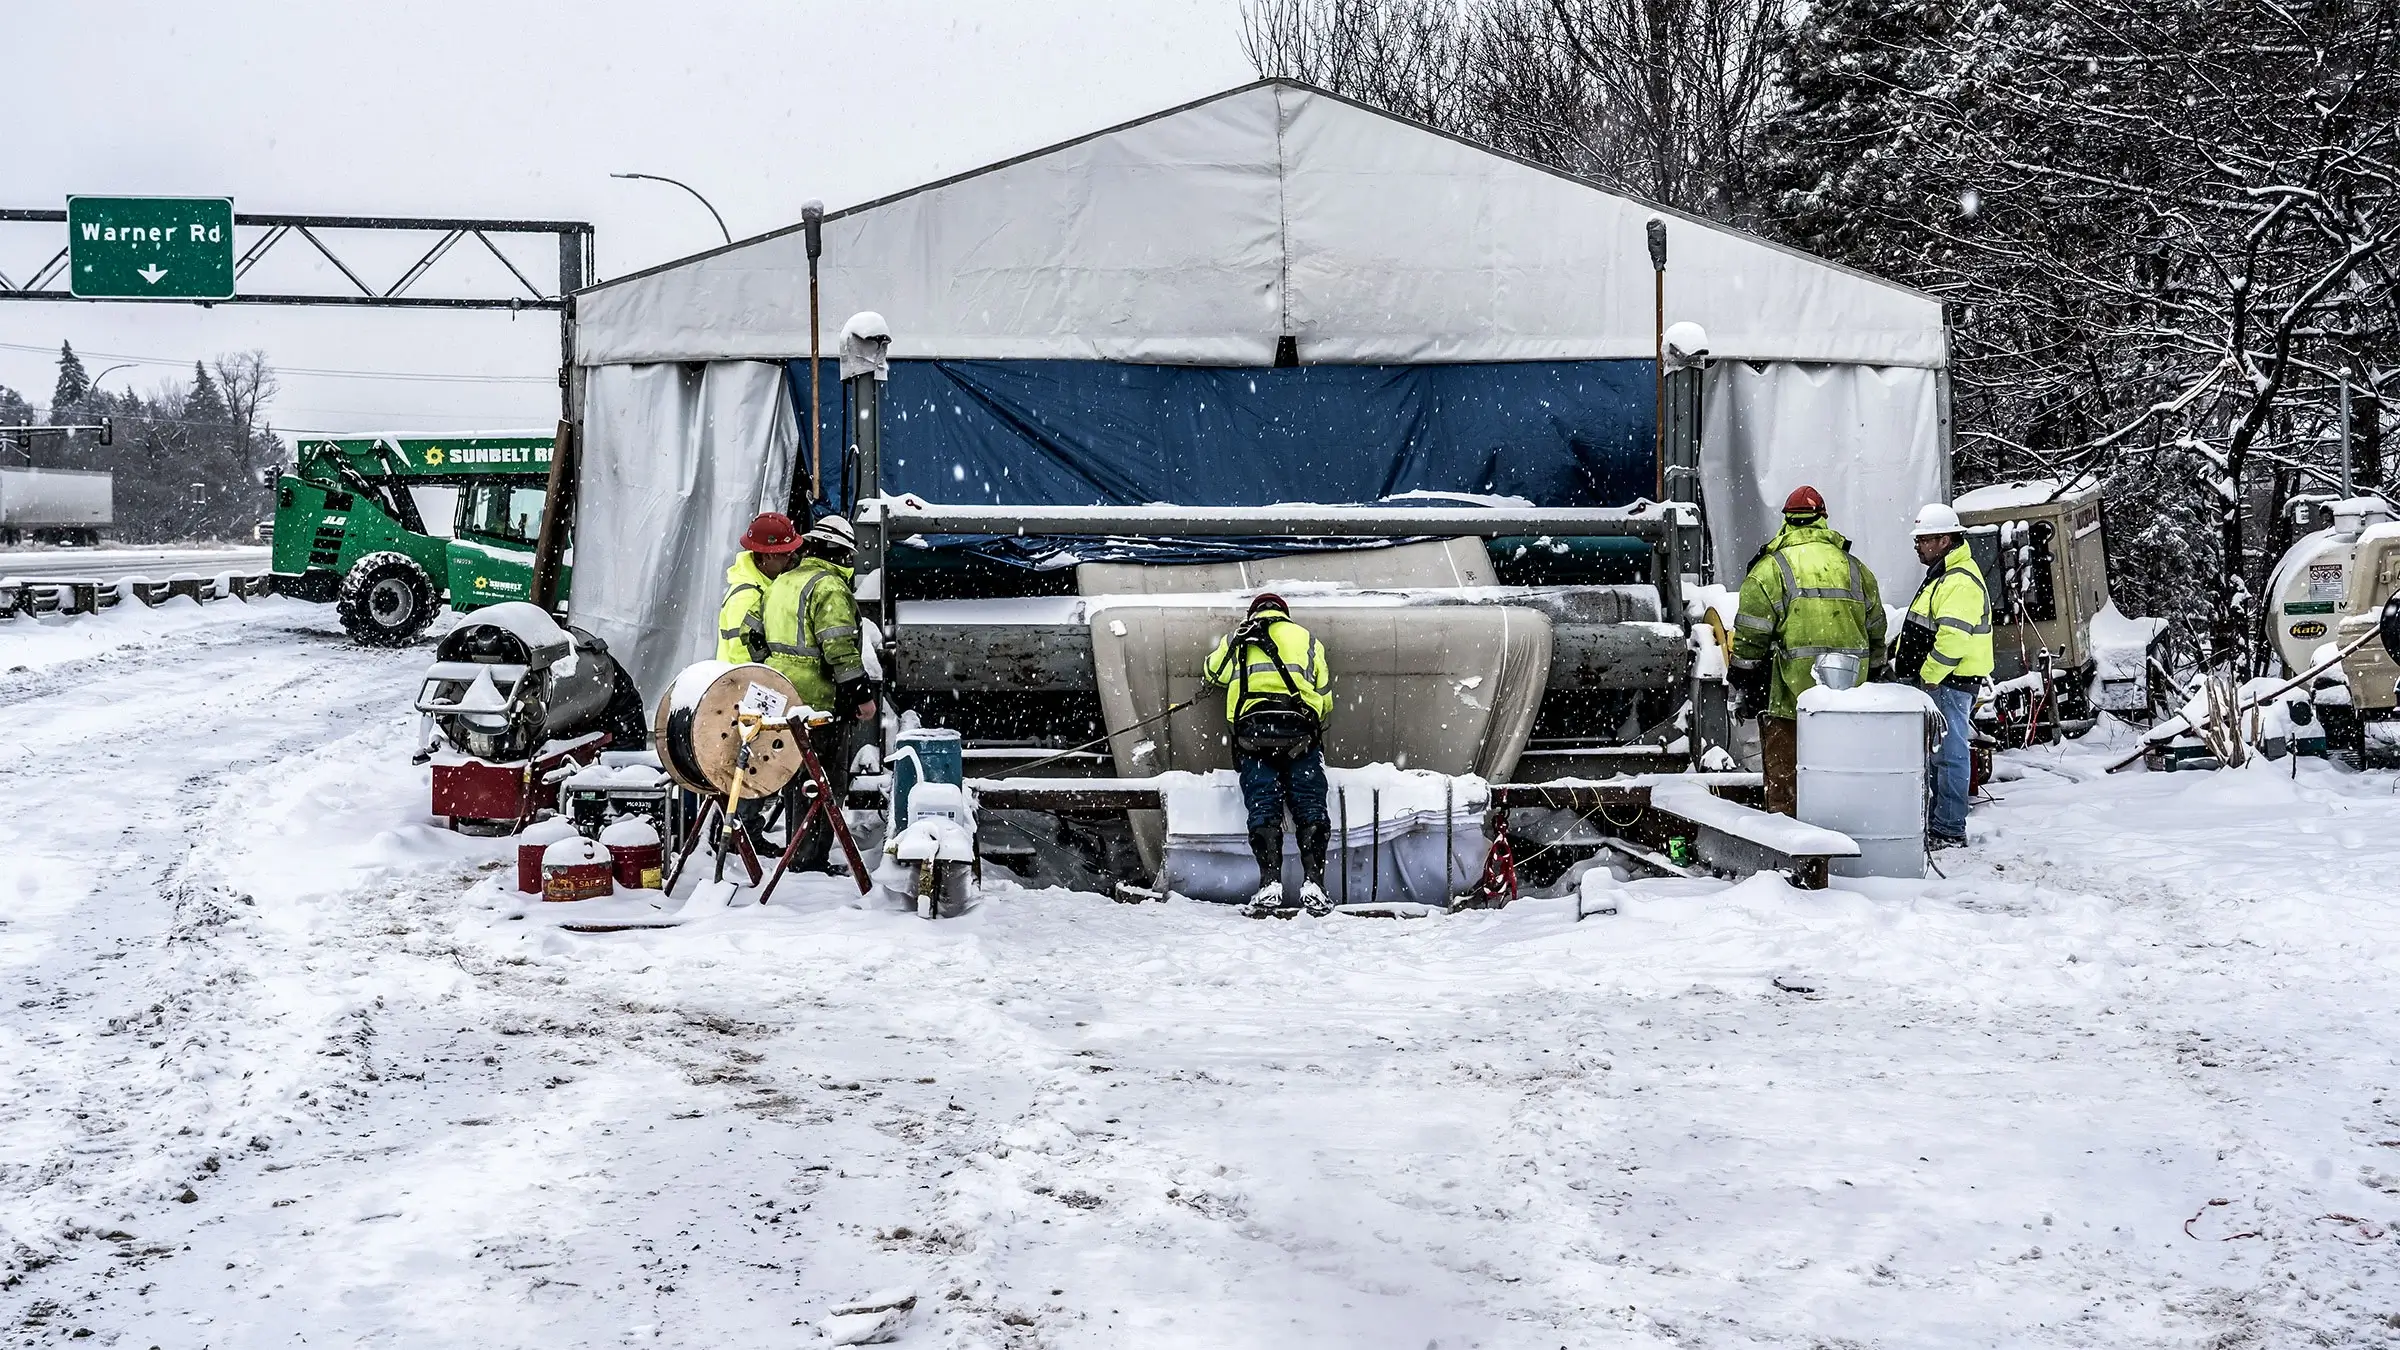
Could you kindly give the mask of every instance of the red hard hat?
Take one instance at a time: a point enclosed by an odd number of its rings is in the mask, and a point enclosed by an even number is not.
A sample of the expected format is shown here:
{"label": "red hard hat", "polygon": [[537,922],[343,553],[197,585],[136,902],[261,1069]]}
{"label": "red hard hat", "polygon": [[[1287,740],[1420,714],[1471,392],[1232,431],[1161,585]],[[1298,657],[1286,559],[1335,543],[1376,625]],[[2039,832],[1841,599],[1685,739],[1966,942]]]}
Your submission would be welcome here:
{"label": "red hard hat", "polygon": [[768,512],[757,515],[740,541],[742,548],[754,553],[781,554],[793,552],[801,546],[801,540],[790,519],[782,513]]}
{"label": "red hard hat", "polygon": [[1783,513],[1789,515],[1800,515],[1805,514],[1822,515],[1827,511],[1823,496],[1812,486],[1803,485],[1792,492],[1784,504]]}
{"label": "red hard hat", "polygon": [[1261,592],[1251,602],[1247,611],[1249,615],[1254,616],[1268,610],[1289,614],[1289,609],[1283,598],[1273,592]]}

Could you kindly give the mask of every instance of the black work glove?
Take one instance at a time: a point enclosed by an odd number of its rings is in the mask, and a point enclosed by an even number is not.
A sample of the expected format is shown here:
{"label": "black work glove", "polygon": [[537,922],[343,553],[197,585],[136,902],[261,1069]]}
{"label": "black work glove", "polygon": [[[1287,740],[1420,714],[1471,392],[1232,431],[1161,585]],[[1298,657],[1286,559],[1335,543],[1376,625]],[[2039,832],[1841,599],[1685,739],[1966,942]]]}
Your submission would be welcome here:
{"label": "black work glove", "polygon": [[1929,626],[1911,623],[1904,626],[1893,662],[1896,680],[1913,680],[1935,648],[1935,630]]}
{"label": "black work glove", "polygon": [[877,711],[880,690],[877,681],[863,676],[837,686],[836,708],[845,710],[861,721],[873,719]]}
{"label": "black work glove", "polygon": [[1733,695],[1732,704],[1733,715],[1738,720],[1753,720],[1767,707],[1771,671],[1763,662],[1750,667],[1734,666],[1728,670],[1728,683]]}

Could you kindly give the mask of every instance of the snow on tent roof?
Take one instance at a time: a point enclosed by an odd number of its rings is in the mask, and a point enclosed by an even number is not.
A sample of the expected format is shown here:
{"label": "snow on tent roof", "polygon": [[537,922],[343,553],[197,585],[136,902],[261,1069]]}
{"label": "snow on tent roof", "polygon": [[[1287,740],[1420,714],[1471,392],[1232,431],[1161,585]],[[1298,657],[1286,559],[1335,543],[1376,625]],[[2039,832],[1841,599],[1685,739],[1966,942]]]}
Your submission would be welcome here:
{"label": "snow on tent roof", "polygon": [[[891,321],[894,359],[1089,359],[1176,364],[1269,365],[1286,333],[1308,363],[1390,363],[1649,358],[1653,353],[1652,278],[1644,227],[1654,217],[1668,221],[1667,317],[1703,324],[1718,358],[1943,367],[1948,354],[1938,300],[1732,229],[1656,206],[1293,81],[1268,80],[824,217],[821,312],[835,316],[872,308]],[[802,357],[810,350],[804,236],[796,226],[580,291],[576,358],[582,365]]]}
{"label": "snow on tent roof", "polygon": [[1953,509],[1963,514],[1997,510],[2019,509],[2048,503],[2060,495],[2061,483],[2055,479],[2038,479],[1984,486],[1959,494],[1952,503]]}

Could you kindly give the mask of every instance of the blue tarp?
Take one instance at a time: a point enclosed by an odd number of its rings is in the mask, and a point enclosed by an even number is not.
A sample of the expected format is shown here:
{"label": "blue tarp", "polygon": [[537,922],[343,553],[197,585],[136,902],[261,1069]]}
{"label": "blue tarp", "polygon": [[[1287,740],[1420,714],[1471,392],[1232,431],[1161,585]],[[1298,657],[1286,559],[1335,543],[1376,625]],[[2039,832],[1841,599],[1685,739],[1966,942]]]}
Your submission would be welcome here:
{"label": "blue tarp", "polygon": [[[1370,503],[1411,490],[1515,496],[1549,507],[1620,506],[1654,491],[1653,364],[1647,360],[1266,368],[1157,366],[1091,361],[919,361],[892,361],[884,398],[882,490],[946,502],[1024,505],[1264,505],[1279,502]],[[822,367],[826,458],[845,442],[836,364]],[[796,408],[807,407],[808,362],[790,366]],[[1257,544],[1218,541],[1205,551],[1259,552]],[[1156,540],[1142,554],[1159,559]]]}

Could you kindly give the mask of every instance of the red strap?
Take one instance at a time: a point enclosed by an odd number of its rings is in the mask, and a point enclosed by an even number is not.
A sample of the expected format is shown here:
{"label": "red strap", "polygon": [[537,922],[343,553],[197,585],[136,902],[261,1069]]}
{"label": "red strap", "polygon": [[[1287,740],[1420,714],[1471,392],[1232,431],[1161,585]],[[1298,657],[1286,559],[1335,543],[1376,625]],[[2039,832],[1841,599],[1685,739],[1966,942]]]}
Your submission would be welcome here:
{"label": "red strap", "polygon": [[1503,830],[1495,839],[1487,856],[1486,866],[1474,892],[1480,905],[1495,908],[1506,905],[1519,897],[1513,852],[1509,838]]}

